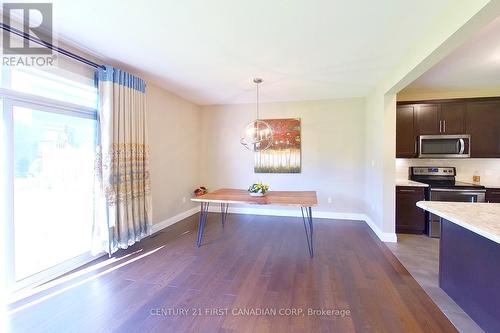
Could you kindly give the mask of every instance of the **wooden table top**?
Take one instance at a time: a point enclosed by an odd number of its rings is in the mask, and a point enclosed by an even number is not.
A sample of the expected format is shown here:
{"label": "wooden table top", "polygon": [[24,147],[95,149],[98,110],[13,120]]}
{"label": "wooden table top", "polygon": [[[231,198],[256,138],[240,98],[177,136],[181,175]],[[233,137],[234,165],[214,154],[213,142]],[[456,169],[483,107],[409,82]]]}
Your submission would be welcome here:
{"label": "wooden table top", "polygon": [[264,197],[254,197],[250,196],[247,190],[223,188],[192,199],[191,200],[195,202],[226,203],[256,204],[267,205],[297,206],[302,207],[311,207],[317,205],[317,200],[316,191],[268,191]]}

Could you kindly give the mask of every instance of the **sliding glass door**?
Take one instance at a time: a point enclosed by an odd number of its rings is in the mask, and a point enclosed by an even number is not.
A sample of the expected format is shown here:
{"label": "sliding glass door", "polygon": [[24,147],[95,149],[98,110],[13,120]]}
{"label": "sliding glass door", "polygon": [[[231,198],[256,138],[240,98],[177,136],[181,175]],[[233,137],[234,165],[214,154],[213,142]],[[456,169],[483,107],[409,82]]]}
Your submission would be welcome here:
{"label": "sliding glass door", "polygon": [[93,173],[95,120],[78,114],[69,114],[59,109],[14,102],[12,106],[13,130],[13,199],[15,271],[15,281],[24,279],[89,251],[91,242],[91,231],[93,216]]}
{"label": "sliding glass door", "polygon": [[[45,80],[44,88],[52,94],[50,98],[20,91],[1,89],[2,97],[3,133],[4,142],[3,151],[4,184],[6,220],[5,231],[7,235],[7,268],[9,289],[14,290],[48,280],[78,266],[92,258],[90,253],[93,218],[94,155],[96,143],[96,109],[90,107],[67,102],[63,99],[53,99],[57,91],[67,100],[69,94],[62,89],[61,80],[55,80],[52,87],[46,87],[51,81],[39,73],[35,73],[38,80]],[[86,88],[81,91],[80,99],[90,101],[88,93],[92,91]],[[71,89],[78,94],[74,84]]]}

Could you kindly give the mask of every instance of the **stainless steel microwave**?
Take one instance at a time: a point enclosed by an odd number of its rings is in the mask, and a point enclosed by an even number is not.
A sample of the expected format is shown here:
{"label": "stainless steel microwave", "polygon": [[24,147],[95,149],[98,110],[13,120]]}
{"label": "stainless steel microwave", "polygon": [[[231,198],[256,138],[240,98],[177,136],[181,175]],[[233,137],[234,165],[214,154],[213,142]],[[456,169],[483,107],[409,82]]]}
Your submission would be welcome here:
{"label": "stainless steel microwave", "polygon": [[421,135],[419,138],[419,151],[418,158],[466,158],[470,157],[470,135]]}

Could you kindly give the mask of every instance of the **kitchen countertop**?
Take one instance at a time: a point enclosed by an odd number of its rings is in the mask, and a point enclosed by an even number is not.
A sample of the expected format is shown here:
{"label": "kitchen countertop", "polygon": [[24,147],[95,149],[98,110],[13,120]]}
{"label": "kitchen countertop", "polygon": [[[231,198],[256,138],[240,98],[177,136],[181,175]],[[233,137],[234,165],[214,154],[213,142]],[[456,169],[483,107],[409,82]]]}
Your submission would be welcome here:
{"label": "kitchen countertop", "polygon": [[500,189],[500,184],[492,184],[484,183],[480,183],[481,185],[486,187],[487,188],[496,189]]}
{"label": "kitchen countertop", "polygon": [[396,186],[400,186],[417,187],[428,187],[428,184],[418,182],[406,179],[397,179],[396,182]]}
{"label": "kitchen countertop", "polygon": [[481,182],[480,183],[472,182],[469,180],[459,180],[459,181],[468,183],[473,184],[484,186],[486,188],[496,189],[500,189],[500,184],[496,183],[497,184],[493,183]]}
{"label": "kitchen countertop", "polygon": [[445,219],[484,237],[500,244],[500,203],[475,203],[453,202],[419,201],[416,205],[421,208],[437,215]]}

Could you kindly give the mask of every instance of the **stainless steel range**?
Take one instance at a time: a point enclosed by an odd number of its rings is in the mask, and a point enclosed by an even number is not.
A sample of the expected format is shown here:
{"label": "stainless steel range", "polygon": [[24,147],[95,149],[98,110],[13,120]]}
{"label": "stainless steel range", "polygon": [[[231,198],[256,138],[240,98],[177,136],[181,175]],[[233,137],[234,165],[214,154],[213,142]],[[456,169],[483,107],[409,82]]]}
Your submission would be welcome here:
{"label": "stainless steel range", "polygon": [[[410,179],[430,185],[426,191],[426,200],[435,201],[464,202],[485,202],[485,190],[484,186],[456,181],[456,169],[453,167],[409,167]],[[426,233],[432,237],[440,237],[440,221],[439,216],[426,212]]]}

